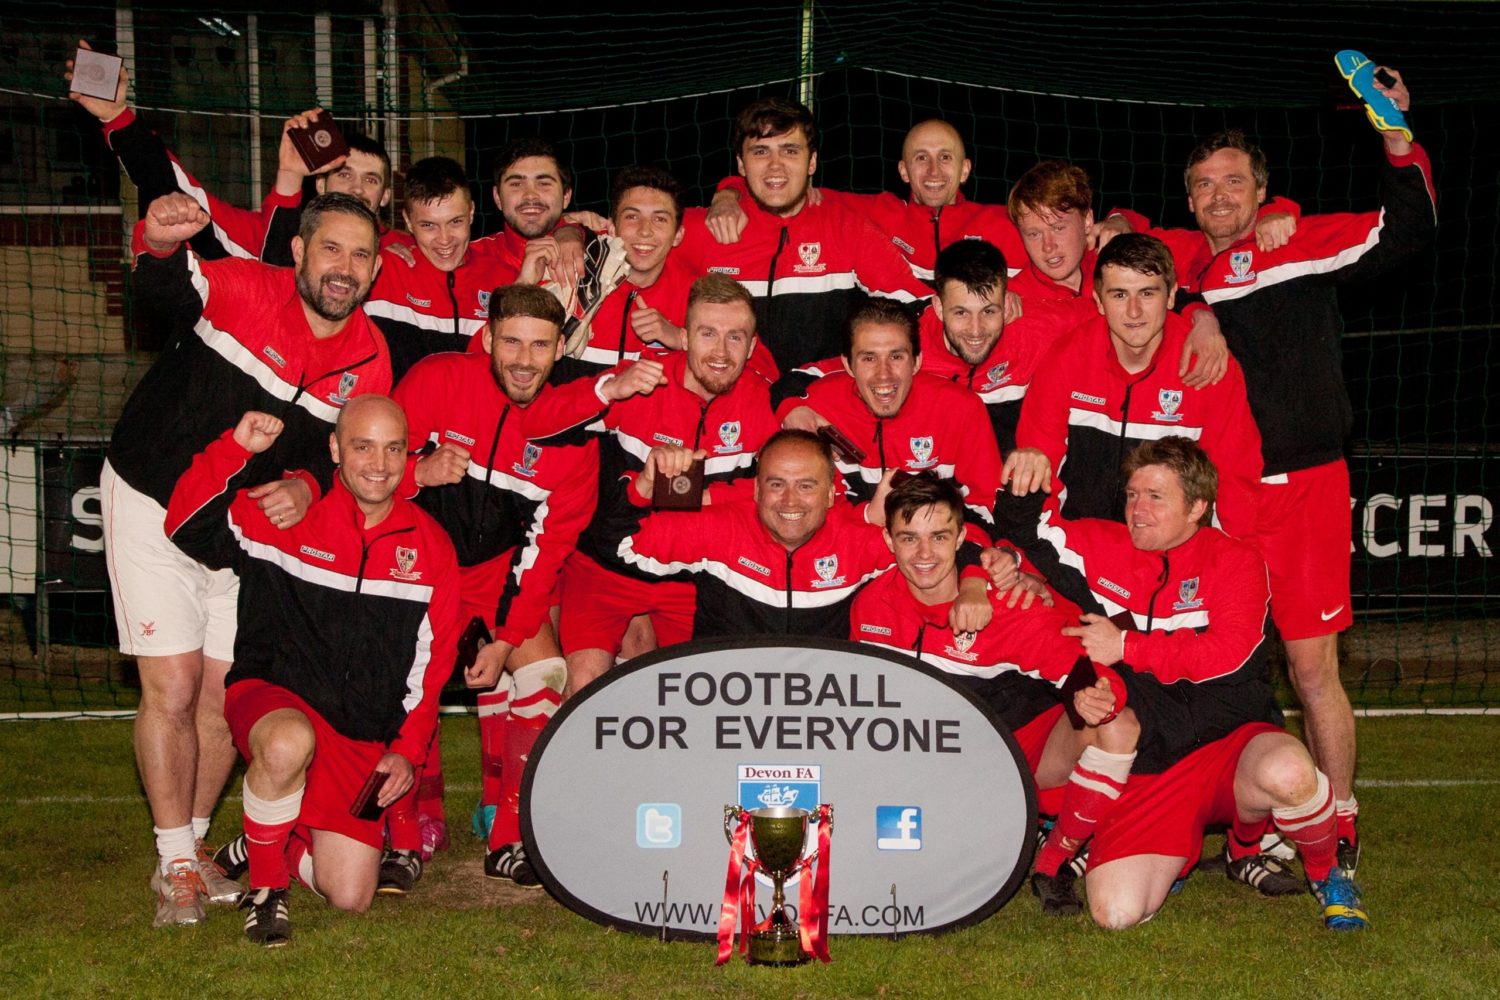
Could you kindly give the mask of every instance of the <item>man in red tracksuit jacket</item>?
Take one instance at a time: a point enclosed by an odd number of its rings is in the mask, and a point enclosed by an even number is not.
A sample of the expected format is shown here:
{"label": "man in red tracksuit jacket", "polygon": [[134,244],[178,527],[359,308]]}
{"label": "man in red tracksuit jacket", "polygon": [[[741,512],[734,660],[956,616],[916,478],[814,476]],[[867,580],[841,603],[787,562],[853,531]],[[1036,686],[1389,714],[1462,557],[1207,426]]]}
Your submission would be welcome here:
{"label": "man in red tracksuit jacket", "polygon": [[984,403],[1001,455],[1009,455],[1015,448],[1015,434],[1023,400],[1040,362],[1057,339],[1077,324],[1097,314],[1091,301],[1040,301],[1028,303],[1022,317],[1006,321],[1004,303],[1007,290],[1006,261],[998,248],[979,239],[956,242],[938,254],[934,282],[937,294],[918,322],[923,372],[968,388]]}
{"label": "man in red tracksuit jacket", "polygon": [[1170,312],[1176,284],[1171,256],[1161,242],[1139,233],[1116,237],[1100,254],[1094,282],[1100,315],[1066,334],[1043,359],[1022,406],[1015,453],[1009,467],[1009,491],[996,505],[1017,506],[1016,499],[1038,490],[1051,490],[1053,503],[1066,518],[1118,518],[1122,460],[1135,444],[1171,434],[1197,440],[1219,469],[1220,482],[1214,514],[1225,531],[1239,538],[1253,537],[1257,520],[1261,470],[1260,439],[1246,399],[1242,373],[1232,358],[1224,381],[1198,389],[1188,388],[1174,365],[1187,334],[1187,321]]}
{"label": "man in red tracksuit jacket", "polygon": [[286,425],[274,446],[255,457],[249,470],[264,517],[283,530],[294,525],[333,476],[326,440],[343,405],[360,394],[388,392],[392,373],[384,341],[358,308],[378,271],[376,221],[362,203],[342,193],[322,196],[304,209],[301,234],[292,242],[299,266],[287,270],[240,258],[204,261],[182,244],[209,224],[208,214],[187,194],[175,192],[152,201],[135,233],[137,297],[158,312],[168,344],[127,400],[114,430],[100,482],[106,556],[122,651],[138,658],[143,692],[134,738],[154,823],[159,863],[151,880],[158,891],[157,926],[202,921],[204,886],[213,901],[233,902],[239,892],[214,869],[202,842],[235,753],[221,717],[222,680],[233,656],[237,583],[231,573],[209,570],[167,542],[161,528],[172,489],[198,452],[249,409],[272,413]]}
{"label": "man in red tracksuit jacket", "polygon": [[[494,636],[469,672],[486,689],[478,696],[483,780],[480,809],[491,816],[486,873],[525,885],[540,885],[520,846],[519,795],[524,761],[537,735],[558,708],[567,670],[549,616],[562,566],[594,511],[599,475],[597,443],[541,446],[530,441],[532,414],[545,410],[558,391],[546,381],[562,349],[563,310],[553,295],[533,285],[517,284],[497,289],[481,339],[488,354],[438,354],[420,361],[396,389],[395,398],[407,412],[410,451],[424,455],[413,466],[418,504],[434,516],[453,539],[461,568],[464,620],[479,619]],[[413,818],[423,830],[422,851],[428,855],[446,840],[439,741],[435,739],[423,770]]]}
{"label": "man in red tracksuit jacket", "polygon": [[723,273],[742,283],[754,296],[758,330],[781,373],[838,353],[847,317],[864,292],[910,304],[931,294],[873,223],[846,205],[810,205],[806,194],[817,163],[817,130],[810,112],[800,104],[774,98],[755,102],[738,115],[732,147],[752,198],[744,207],[750,219],[738,243],[720,245],[706,226],[704,210],[689,210],[684,221],[684,238],[676,253],[696,274]]}
{"label": "man in red tracksuit jacket", "polygon": [[267,947],[285,944],[291,934],[286,892],[292,873],[338,908],[363,912],[375,896],[384,835],[382,822],[352,813],[362,785],[377,772],[385,775],[376,802],[386,808],[409,789],[437,722],[437,703],[458,634],[458,573],[451,543],[443,529],[417,507],[395,496],[406,460],[406,430],[401,410],[387,397],[364,395],[343,408],[329,446],[339,471],[334,485],[296,526],[284,532],[266,521],[248,489],[251,460],[274,445],[284,423],[269,414],[251,412],[199,454],[172,493],[165,530],[181,549],[212,567],[234,570],[243,582],[234,666],[227,676],[223,710],[236,744],[248,764],[243,791],[245,834],[221,851],[234,878],[249,870],[246,935]]}
{"label": "man in red tracksuit jacket", "polygon": [[[1141,444],[1126,459],[1125,525],[1109,519],[1052,520],[1021,544],[1058,592],[1088,612],[1064,633],[1078,637],[1091,661],[1117,669],[1142,730],[1134,761],[1125,775],[1106,771],[1086,812],[1096,824],[1088,858],[1087,891],[1095,921],[1120,929],[1148,919],[1198,860],[1206,823],[1229,825],[1228,876],[1271,895],[1301,891],[1296,879],[1273,859],[1259,855],[1261,837],[1272,824],[1299,849],[1308,879],[1330,929],[1349,929],[1366,923],[1352,874],[1338,867],[1331,786],[1300,743],[1280,729],[1281,714],[1268,678],[1269,594],[1265,564],[1250,542],[1237,540],[1206,524],[1218,480],[1204,449],[1186,438],[1171,436]],[[1044,851],[1037,870],[1059,862]]]}
{"label": "man in red tracksuit jacket", "polygon": [[[1286,646],[1289,674],[1306,713],[1305,721],[1319,766],[1330,775],[1339,801],[1341,864],[1352,870],[1358,857],[1354,794],[1355,730],[1353,714],[1339,678],[1337,634],[1351,625],[1349,480],[1343,449],[1353,415],[1343,379],[1338,287],[1390,272],[1431,242],[1437,224],[1429,156],[1405,128],[1376,128],[1384,143],[1379,211],[1303,217],[1290,241],[1270,252],[1256,245],[1253,230],[1257,207],[1266,200],[1269,173],[1264,153],[1237,130],[1213,136],[1191,152],[1185,174],[1189,205],[1199,226],[1192,230],[1151,231],[1171,248],[1184,289],[1200,294],[1219,317],[1231,349],[1244,370],[1250,405],[1264,440],[1265,478],[1257,541],[1270,569],[1273,616]],[[1373,86],[1406,111],[1411,98],[1399,74],[1382,67],[1392,81],[1388,87],[1376,75]]]}

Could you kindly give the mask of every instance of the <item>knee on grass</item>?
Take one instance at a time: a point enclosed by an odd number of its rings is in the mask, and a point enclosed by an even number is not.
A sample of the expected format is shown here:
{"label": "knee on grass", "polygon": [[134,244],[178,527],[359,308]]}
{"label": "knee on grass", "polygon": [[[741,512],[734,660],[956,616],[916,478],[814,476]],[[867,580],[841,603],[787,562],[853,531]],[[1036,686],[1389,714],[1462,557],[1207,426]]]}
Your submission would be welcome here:
{"label": "knee on grass", "polygon": [[1108,894],[1097,894],[1090,893],[1089,900],[1091,917],[1098,926],[1107,930],[1124,930],[1137,926],[1154,916],[1157,907],[1150,907],[1145,899],[1130,899],[1112,896]]}

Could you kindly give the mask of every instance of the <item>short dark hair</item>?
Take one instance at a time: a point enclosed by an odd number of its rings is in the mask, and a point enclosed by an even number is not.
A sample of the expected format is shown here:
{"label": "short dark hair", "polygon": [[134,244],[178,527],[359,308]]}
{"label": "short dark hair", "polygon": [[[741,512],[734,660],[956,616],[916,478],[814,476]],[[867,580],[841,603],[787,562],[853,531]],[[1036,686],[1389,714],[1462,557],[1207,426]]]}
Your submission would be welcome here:
{"label": "short dark hair", "polygon": [[872,325],[890,325],[899,327],[907,333],[914,358],[920,355],[921,347],[917,321],[910,310],[893,299],[875,297],[868,299],[854,310],[847,321],[843,357],[853,361],[853,344],[856,333],[860,327]]}
{"label": "short dark hair", "polygon": [[1169,436],[1154,440],[1148,440],[1137,446],[1128,454],[1122,464],[1122,477],[1126,481],[1141,468],[1153,465],[1163,466],[1174,473],[1182,486],[1189,505],[1200,500],[1209,505],[1199,523],[1204,526],[1210,523],[1217,493],[1218,477],[1214,464],[1202,447],[1191,439],[1180,436]]}
{"label": "short dark hair", "polygon": [[884,501],[885,522],[888,530],[895,528],[897,514],[902,521],[909,522],[916,512],[926,507],[937,505],[947,507],[952,513],[962,529],[965,509],[963,494],[953,479],[938,476],[928,469],[914,473],[899,472],[893,477],[891,489]]}
{"label": "short dark hair", "polygon": [[451,195],[456,191],[468,192],[468,181],[464,168],[455,160],[442,156],[431,156],[418,161],[409,167],[405,176],[404,200],[406,204],[435,202]]}
{"label": "short dark hair", "polygon": [[514,139],[501,148],[494,161],[494,184],[499,187],[506,172],[519,160],[532,157],[552,158],[557,167],[560,182],[564,190],[572,191],[573,181],[571,173],[561,160],[553,144],[549,140],[533,136]]}
{"label": "short dark hair", "polygon": [[1001,250],[987,241],[961,239],[952,243],[939,252],[935,261],[933,287],[941,297],[946,282],[957,281],[975,295],[988,295],[997,288],[1003,293],[1006,285],[1008,272],[1007,263]]}
{"label": "short dark hair", "polygon": [[830,481],[836,480],[838,474],[831,446],[825,438],[813,432],[794,428],[785,428],[773,434],[761,447],[756,455],[758,472],[760,459],[777,445],[788,443],[800,443],[814,449],[825,464],[829,472]]}
{"label": "short dark hair", "polygon": [[1176,287],[1177,277],[1171,251],[1160,239],[1143,233],[1128,233],[1115,237],[1097,255],[1094,277],[1094,286],[1096,290],[1102,287],[1105,268],[1111,266],[1123,268],[1140,274],[1164,277],[1169,292]]}
{"label": "short dark hair", "polygon": [[1269,170],[1266,156],[1259,146],[1252,142],[1241,129],[1232,128],[1214,134],[1198,144],[1190,153],[1184,171],[1184,182],[1190,193],[1190,174],[1193,167],[1209,158],[1221,149],[1233,149],[1244,153],[1248,156],[1257,189],[1268,186]]}
{"label": "short dark hair", "polygon": [[381,162],[384,173],[384,182],[387,187],[391,186],[393,174],[392,163],[389,153],[383,145],[374,139],[361,133],[349,133],[344,133],[346,142],[352,151],[357,151],[375,157]]}
{"label": "short dark hair", "polygon": [[800,127],[805,136],[810,154],[818,151],[818,137],[816,123],[811,111],[800,103],[783,98],[771,97],[755,101],[742,110],[736,118],[732,138],[732,152],[736,157],[742,154],[746,139],[778,136]]}
{"label": "short dark hair", "polygon": [[317,230],[325,213],[334,213],[354,216],[366,222],[372,229],[372,244],[378,248],[380,230],[378,220],[363,201],[351,195],[337,192],[330,192],[317,196],[305,205],[300,216],[298,235],[306,246]]}
{"label": "short dark hair", "polygon": [[1009,218],[1017,224],[1023,211],[1039,212],[1043,210],[1059,213],[1075,210],[1085,214],[1092,209],[1093,195],[1086,172],[1078,166],[1059,160],[1042,160],[1026,171],[1013,187],[1008,198],[1007,207]]}
{"label": "short dark hair", "polygon": [[636,188],[646,188],[659,191],[667,195],[672,200],[675,219],[679,228],[682,220],[683,187],[672,174],[658,166],[646,164],[635,164],[620,169],[613,178],[610,201],[612,218],[618,211],[621,199],[627,191]]}
{"label": "short dark hair", "polygon": [[742,303],[754,315],[754,299],[745,287],[733,279],[719,273],[711,273],[695,279],[690,287],[686,310],[690,313],[694,306],[701,302],[716,304]]}
{"label": "short dark hair", "polygon": [[496,330],[504,319],[519,317],[535,318],[551,323],[560,331],[565,322],[565,314],[557,298],[549,292],[535,285],[518,283],[498,287],[490,293],[488,324],[491,331]]}

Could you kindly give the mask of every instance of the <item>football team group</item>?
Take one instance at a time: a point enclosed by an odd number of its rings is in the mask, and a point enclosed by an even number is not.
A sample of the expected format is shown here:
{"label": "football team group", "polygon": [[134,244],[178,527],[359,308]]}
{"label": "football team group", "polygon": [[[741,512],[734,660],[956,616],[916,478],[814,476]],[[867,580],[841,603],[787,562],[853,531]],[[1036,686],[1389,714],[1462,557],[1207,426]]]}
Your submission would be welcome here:
{"label": "football team group", "polygon": [[[431,156],[405,166],[397,228],[384,225],[397,178],[384,147],[360,135],[327,167],[309,167],[292,138],[327,121],[315,110],[285,123],[274,187],[256,210],[229,205],[205,190],[126,103],[75,94],[141,193],[133,280],[166,344],[123,408],[101,480],[107,557],[122,651],[138,659],[142,688],[134,745],[157,836],[156,927],[201,922],[208,902],[243,906],[247,937],[270,947],[288,942],[291,880],[349,911],[415,888],[426,862],[449,845],[436,703],[454,676],[478,691],[482,791],[470,823],[487,842],[486,876],[539,886],[520,837],[520,785],[527,754],[560,703],[630,656],[694,638],[777,635],[851,639],[922,660],[987,703],[1014,732],[1036,780],[1043,821],[1031,887],[1044,912],[1122,929],[1149,919],[1197,865],[1268,895],[1311,893],[1327,928],[1361,929],[1353,714],[1340,682],[1337,635],[1351,623],[1349,473],[1342,454],[1352,415],[1342,378],[1337,287],[1392,269],[1432,240],[1436,215],[1429,160],[1404,120],[1410,97],[1398,73],[1362,64],[1347,72],[1384,147],[1377,211],[1313,216],[1273,196],[1264,153],[1236,129],[1184,149],[1186,198],[1197,228],[1164,230],[1128,207],[1098,207],[1084,169],[1055,159],[1035,163],[997,206],[964,198],[971,167],[959,132],[939,119],[911,126],[897,164],[902,193],[857,194],[815,187],[820,132],[807,107],[775,97],[745,106],[732,125],[736,168],[706,208],[687,207],[671,171],[643,163],[614,172],[607,215],[573,211],[570,168],[544,138],[515,139],[497,153],[490,190],[504,229],[477,237],[474,184],[457,161]],[[204,839],[237,754],[245,759],[243,834],[213,851]],[[1284,730],[1267,665],[1278,640],[1304,716],[1301,741]],[[1224,856],[1201,858],[1207,827],[1228,831]]]}

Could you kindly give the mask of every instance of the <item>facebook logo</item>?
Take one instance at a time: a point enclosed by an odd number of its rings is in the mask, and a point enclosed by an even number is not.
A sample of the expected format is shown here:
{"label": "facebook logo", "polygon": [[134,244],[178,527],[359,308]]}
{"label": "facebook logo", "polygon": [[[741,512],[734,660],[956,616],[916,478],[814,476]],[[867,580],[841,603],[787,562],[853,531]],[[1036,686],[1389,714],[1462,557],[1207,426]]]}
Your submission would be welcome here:
{"label": "facebook logo", "polygon": [[903,806],[876,806],[876,820],[877,850],[912,851],[920,850],[922,846],[922,811],[919,807]]}
{"label": "facebook logo", "polygon": [[639,848],[675,848],[681,845],[681,806],[674,803],[646,803],[638,805],[636,828],[636,841]]}

